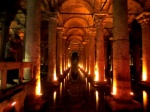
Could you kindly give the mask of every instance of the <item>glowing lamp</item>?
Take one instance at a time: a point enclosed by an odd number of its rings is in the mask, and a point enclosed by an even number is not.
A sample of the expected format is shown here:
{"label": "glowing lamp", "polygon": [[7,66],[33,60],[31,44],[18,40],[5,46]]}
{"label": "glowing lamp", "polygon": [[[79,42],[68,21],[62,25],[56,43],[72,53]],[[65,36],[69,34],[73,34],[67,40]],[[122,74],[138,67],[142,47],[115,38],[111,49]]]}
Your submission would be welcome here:
{"label": "glowing lamp", "polygon": [[11,106],[14,106],[16,103],[17,102],[12,102]]}

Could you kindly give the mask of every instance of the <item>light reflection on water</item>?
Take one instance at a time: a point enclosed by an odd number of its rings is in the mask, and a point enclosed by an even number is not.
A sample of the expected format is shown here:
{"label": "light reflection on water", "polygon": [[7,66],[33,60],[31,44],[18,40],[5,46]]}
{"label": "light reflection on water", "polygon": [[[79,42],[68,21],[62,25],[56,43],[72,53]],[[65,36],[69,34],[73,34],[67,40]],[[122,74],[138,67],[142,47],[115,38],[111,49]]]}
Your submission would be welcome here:
{"label": "light reflection on water", "polygon": [[142,112],[150,112],[150,100],[149,96],[150,94],[149,89],[144,89],[144,86],[139,85],[135,84],[131,85],[134,87],[132,87],[134,91],[134,100],[138,101],[142,106]]}
{"label": "light reflection on water", "polygon": [[57,92],[55,90],[53,94],[53,100],[54,106],[55,108],[56,100],[56,96]]}
{"label": "light reflection on water", "polygon": [[62,95],[62,81],[60,84],[60,99]]}
{"label": "light reflection on water", "polygon": [[87,78],[85,78],[86,88],[87,91]]}
{"label": "light reflection on water", "polygon": [[147,111],[148,103],[148,95],[146,91],[143,91],[143,111],[146,112]]}
{"label": "light reflection on water", "polygon": [[98,110],[99,99],[99,95],[98,91],[95,91],[96,103],[96,110]]}
{"label": "light reflection on water", "polygon": [[[110,112],[108,107],[105,107],[106,102],[105,101],[105,96],[110,95],[110,89],[104,88],[104,90],[97,88],[95,89],[92,84],[93,83],[88,82],[88,81],[87,77],[80,81],[84,81],[84,83],[78,82],[78,86],[74,81],[73,84],[67,80],[69,78],[67,74],[67,76],[60,84],[60,88],[59,86],[58,90],[53,91],[53,104],[55,109],[60,109],[66,111],[64,110],[69,108],[68,107],[72,108],[74,105],[77,106],[83,106],[83,108],[84,112],[95,112],[96,109],[96,112]],[[143,112],[150,112],[149,110],[150,106],[149,101],[149,92],[146,90],[144,90],[137,85],[134,85],[137,87],[133,87],[133,92],[131,92],[132,97],[137,101],[143,105]],[[68,85],[70,85],[74,91],[71,92],[75,95],[72,95],[72,97],[69,93],[69,96],[67,91]],[[85,90],[81,89],[82,91],[75,91],[78,89],[82,88],[82,87],[86,87],[86,90],[85,88],[83,89]],[[81,109],[80,107],[76,107],[75,109]],[[85,84],[85,86],[80,86],[83,84]],[[81,96],[80,97],[80,93],[83,92]],[[73,89],[76,87],[78,87],[77,89]],[[81,97],[81,101],[80,99]],[[61,99],[61,103],[60,101]],[[67,111],[69,112],[69,110]],[[76,103],[77,102],[79,103]]]}
{"label": "light reflection on water", "polygon": [[89,89],[89,97],[90,95],[91,85],[89,81],[88,83]]}
{"label": "light reflection on water", "polygon": [[65,90],[65,82],[66,82],[64,77],[64,83],[63,81],[64,87]]}

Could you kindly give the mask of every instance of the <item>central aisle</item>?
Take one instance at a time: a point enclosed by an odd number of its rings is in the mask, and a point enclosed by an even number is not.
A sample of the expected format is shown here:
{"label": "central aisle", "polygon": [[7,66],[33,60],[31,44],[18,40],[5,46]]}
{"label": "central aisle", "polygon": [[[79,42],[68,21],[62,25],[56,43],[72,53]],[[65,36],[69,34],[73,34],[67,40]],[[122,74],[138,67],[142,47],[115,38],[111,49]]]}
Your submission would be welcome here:
{"label": "central aisle", "polygon": [[48,84],[44,84],[44,82],[42,82],[43,84],[43,98],[46,99],[47,103],[44,106],[40,111],[41,112],[107,112],[109,111],[105,109],[107,108],[108,109],[105,104],[104,102],[104,98],[106,93],[106,91],[94,88],[82,72],[78,69],[79,70],[75,73],[70,70],[66,75],[66,76],[61,82],[59,86],[50,85]]}

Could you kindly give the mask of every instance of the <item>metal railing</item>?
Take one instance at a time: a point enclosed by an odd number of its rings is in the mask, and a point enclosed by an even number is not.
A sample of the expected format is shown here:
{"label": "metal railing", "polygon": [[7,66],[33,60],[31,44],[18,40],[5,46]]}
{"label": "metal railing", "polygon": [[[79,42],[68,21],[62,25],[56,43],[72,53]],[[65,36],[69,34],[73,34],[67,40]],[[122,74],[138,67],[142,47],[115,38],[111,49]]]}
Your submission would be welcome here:
{"label": "metal railing", "polygon": [[19,70],[18,79],[19,83],[22,83],[23,81],[24,72],[24,68],[30,68],[31,74],[30,73],[31,80],[33,78],[33,74],[32,63],[30,62],[0,62],[0,66],[1,78],[1,87],[0,88],[2,89],[6,89],[7,87],[7,70],[18,69]]}

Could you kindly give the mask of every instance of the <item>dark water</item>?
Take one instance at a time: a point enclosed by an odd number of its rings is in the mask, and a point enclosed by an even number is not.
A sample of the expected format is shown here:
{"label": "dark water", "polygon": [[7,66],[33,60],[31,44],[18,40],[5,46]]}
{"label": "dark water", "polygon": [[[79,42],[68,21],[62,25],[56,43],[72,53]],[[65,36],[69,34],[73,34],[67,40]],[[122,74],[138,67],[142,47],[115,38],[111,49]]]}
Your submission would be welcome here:
{"label": "dark water", "polygon": [[[71,72],[66,75],[65,79],[62,80],[59,86],[55,86],[47,84],[44,84],[44,82],[42,82],[43,84],[43,99],[47,101],[46,102],[38,112],[112,112],[106,103],[105,97],[108,95],[110,95],[110,86],[106,86],[105,88],[93,87],[91,84],[81,71],[78,71],[77,74],[72,75],[70,74]],[[142,87],[135,83],[132,83],[133,98],[134,99],[142,104],[143,110],[142,108],[142,112],[150,112],[150,91],[142,89]]]}

